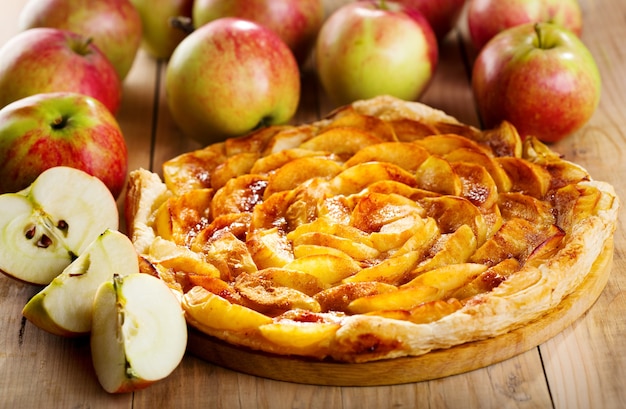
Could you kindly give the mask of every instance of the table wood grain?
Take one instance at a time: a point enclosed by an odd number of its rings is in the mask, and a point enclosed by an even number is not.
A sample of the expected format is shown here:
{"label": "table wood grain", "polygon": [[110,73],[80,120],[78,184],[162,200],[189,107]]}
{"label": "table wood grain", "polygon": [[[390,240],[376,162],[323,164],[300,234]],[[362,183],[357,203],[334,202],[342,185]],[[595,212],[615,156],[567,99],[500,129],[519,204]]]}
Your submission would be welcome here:
{"label": "table wood grain", "polygon": [[[346,387],[316,386],[275,381],[233,372],[188,355],[168,378],[142,391],[119,395],[108,395],[98,383],[92,368],[88,338],[68,339],[51,335],[37,328],[22,317],[21,309],[40,288],[19,283],[4,276],[0,277],[0,408],[30,408],[43,407],[70,408],[301,408],[510,408],[626,408],[626,242],[624,223],[621,219],[615,237],[614,265],[606,287],[593,307],[569,327],[540,346],[506,361],[466,373],[430,381],[380,387]],[[626,132],[626,47],[622,44],[626,34],[626,4],[621,0],[581,0],[584,16],[583,39],[596,59],[603,79],[602,97],[598,110],[586,126],[565,140],[553,145],[554,150],[586,167],[594,178],[612,183],[621,197],[626,198],[625,158]],[[129,146],[129,169],[142,167],[159,172],[163,161],[183,152],[200,147],[197,143],[183,137],[170,117],[166,107],[163,80],[166,63],[152,59],[141,50],[125,83],[122,105],[117,117]],[[470,124],[480,126],[469,85],[471,65],[476,52],[468,45],[466,24],[463,19],[442,44],[440,64],[433,82],[421,100]],[[300,109],[293,121],[298,123],[316,119],[334,108],[317,86],[314,70],[308,68],[303,71],[304,86]],[[17,17],[26,0],[10,0],[0,5],[0,45],[18,32]],[[346,0],[324,0],[328,13]]]}

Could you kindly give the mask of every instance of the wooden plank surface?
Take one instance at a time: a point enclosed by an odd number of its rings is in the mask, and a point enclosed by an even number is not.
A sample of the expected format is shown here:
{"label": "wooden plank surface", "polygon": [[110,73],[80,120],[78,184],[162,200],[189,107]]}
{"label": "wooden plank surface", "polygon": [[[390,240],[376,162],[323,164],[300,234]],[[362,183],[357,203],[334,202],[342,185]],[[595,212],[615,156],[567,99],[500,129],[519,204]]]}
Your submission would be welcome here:
{"label": "wooden plank surface", "polygon": [[[92,369],[88,341],[84,339],[66,339],[47,334],[22,319],[21,308],[38,289],[0,276],[0,408],[27,408],[52,406],[62,408],[196,408],[403,408],[426,407],[442,408],[626,408],[626,294],[624,224],[621,220],[615,236],[614,266],[605,290],[590,311],[565,330],[539,347],[500,363],[459,375],[428,381],[400,385],[369,387],[315,386],[276,381],[233,372],[188,355],[171,376],[143,391],[121,395],[109,395],[100,388]],[[621,43],[626,36],[626,6],[622,0],[580,0],[584,13],[583,39],[597,60],[603,79],[603,91],[600,107],[590,122],[581,130],[552,148],[588,168],[595,178],[612,183],[622,198],[626,197],[625,158],[626,130],[626,53]],[[129,168],[143,167],[158,171],[163,160],[199,146],[180,134],[167,112],[162,79],[166,67],[141,51],[124,85],[124,98],[118,119],[129,145]],[[434,82],[421,100],[468,123],[478,124],[468,78],[473,52],[465,40],[465,30],[462,24],[442,45],[440,64]],[[314,72],[304,73],[306,94],[294,122],[310,121],[333,108],[316,86]],[[0,6],[0,45],[18,32],[17,17],[26,0],[10,0]],[[325,0],[328,11],[347,0]]]}

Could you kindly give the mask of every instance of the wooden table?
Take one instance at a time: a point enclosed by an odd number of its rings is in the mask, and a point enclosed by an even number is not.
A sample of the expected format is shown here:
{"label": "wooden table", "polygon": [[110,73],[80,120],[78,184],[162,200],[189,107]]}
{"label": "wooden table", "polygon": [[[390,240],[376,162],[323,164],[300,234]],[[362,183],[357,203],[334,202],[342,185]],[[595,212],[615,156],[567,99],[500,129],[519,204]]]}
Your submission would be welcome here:
{"label": "wooden table", "polygon": [[[626,408],[626,275],[626,239],[622,221],[615,235],[614,267],[605,290],[593,307],[570,327],[542,345],[512,359],[475,371],[432,381],[381,387],[325,387],[274,381],[238,373],[211,364],[188,355],[171,376],[143,391],[120,395],[109,395],[99,386],[92,368],[88,339],[66,339],[47,334],[22,318],[21,308],[38,289],[0,276],[0,408],[29,408],[54,406],[60,408],[183,408],[192,407],[221,408],[404,408],[423,407],[470,408]],[[625,158],[626,134],[626,56],[623,40],[626,36],[626,7],[623,0],[581,0],[585,22],[583,39],[597,60],[603,79],[603,94],[599,108],[590,122],[582,130],[552,147],[567,158],[585,166],[595,178],[613,183],[622,198],[626,198]],[[167,111],[162,80],[166,65],[141,52],[125,82],[123,104],[117,117],[125,134],[130,152],[129,169],[144,167],[160,172],[161,162],[178,154],[200,146],[181,136]],[[479,125],[468,80],[474,51],[467,44],[466,28],[463,21],[442,45],[440,64],[434,81],[421,101],[446,111],[469,124]],[[314,72],[306,70],[301,108],[293,123],[313,120],[333,108],[316,86]],[[18,31],[16,18],[26,0],[2,2],[0,17],[0,45]],[[329,10],[339,2],[327,1]]]}

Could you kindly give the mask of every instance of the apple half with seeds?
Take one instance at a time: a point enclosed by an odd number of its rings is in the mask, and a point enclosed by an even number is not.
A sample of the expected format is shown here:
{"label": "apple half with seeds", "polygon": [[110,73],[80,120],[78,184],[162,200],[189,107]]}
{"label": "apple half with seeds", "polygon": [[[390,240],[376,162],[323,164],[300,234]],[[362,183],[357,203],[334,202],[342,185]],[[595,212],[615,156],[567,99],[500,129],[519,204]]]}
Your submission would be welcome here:
{"label": "apple half with seeds", "polygon": [[187,328],[183,310],[178,299],[164,282],[153,276],[141,273],[124,276],[114,275],[113,280],[103,283],[98,290],[94,303],[91,343],[92,360],[98,380],[103,388],[110,393],[124,393],[144,388],[168,376],[176,368],[183,358],[187,343]]}
{"label": "apple half with seeds", "polygon": [[8,193],[0,195],[0,272],[19,280],[32,284],[47,285],[84,251],[88,245],[107,229],[118,230],[119,216],[116,201],[104,183],[99,179],[81,170],[60,166],[47,169],[27,188],[17,193]]}
{"label": "apple half with seeds", "polygon": [[106,230],[81,253],[79,257],[53,279],[51,283],[30,299],[23,309],[23,316],[40,328],[57,335],[64,336],[73,336],[86,335],[91,331],[93,306],[95,296],[98,289],[102,283],[112,280],[114,273],[120,275],[127,275],[139,272],[138,255],[130,239],[120,232],[113,230]]}

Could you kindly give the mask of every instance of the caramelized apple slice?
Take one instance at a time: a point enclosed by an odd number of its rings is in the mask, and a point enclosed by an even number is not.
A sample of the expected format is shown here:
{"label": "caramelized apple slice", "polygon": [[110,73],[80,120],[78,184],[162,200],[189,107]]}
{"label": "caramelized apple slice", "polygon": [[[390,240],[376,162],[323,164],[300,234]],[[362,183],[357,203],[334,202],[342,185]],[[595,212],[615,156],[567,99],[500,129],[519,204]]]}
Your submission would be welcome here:
{"label": "caramelized apple slice", "polygon": [[441,235],[436,241],[430,250],[432,255],[427,259],[420,263],[416,269],[412,273],[414,277],[426,271],[448,265],[464,263],[476,252],[476,238],[471,228],[467,225],[463,225],[458,229],[451,233]]}
{"label": "caramelized apple slice", "polygon": [[403,196],[392,194],[367,193],[358,201],[352,212],[350,225],[362,231],[369,233],[380,231],[385,226],[402,218],[411,217],[418,219],[425,215],[424,209],[416,202]]}
{"label": "caramelized apple slice", "polygon": [[267,183],[267,176],[246,174],[228,181],[223,187],[216,191],[213,199],[211,203],[211,213],[214,218],[228,213],[251,212],[256,204],[260,203],[263,199],[264,193]]}
{"label": "caramelized apple slice", "polygon": [[485,270],[470,282],[450,294],[450,297],[462,300],[472,297],[479,294],[488,292],[498,286],[512,274],[516,272],[520,269],[521,265],[518,260],[512,258],[504,260],[493,266]]}
{"label": "caramelized apple slice", "polygon": [[195,286],[182,297],[182,307],[192,319],[192,321],[203,326],[219,330],[236,331],[241,331],[256,330],[259,326],[273,322],[271,318],[254,310],[238,304],[233,304],[227,300],[199,286]]}
{"label": "caramelized apple slice", "polygon": [[485,209],[490,209],[496,204],[498,197],[498,189],[496,184],[491,176],[483,166],[476,164],[464,162],[452,163],[452,169],[461,179],[463,187],[462,196],[471,202],[475,206],[481,207]]}
{"label": "caramelized apple slice", "polygon": [[365,281],[361,282],[348,282],[336,285],[318,293],[314,297],[319,303],[323,311],[335,311],[348,312],[347,308],[350,302],[358,298],[388,292],[392,292],[397,291],[397,287],[393,285],[374,281]]}
{"label": "caramelized apple slice", "polygon": [[317,178],[329,179],[335,176],[341,172],[343,168],[337,161],[323,157],[315,156],[307,156],[290,161],[269,175],[267,187],[264,194],[267,196],[276,192],[293,189],[310,179]]}
{"label": "caramelized apple slice", "polygon": [[213,189],[206,188],[204,189],[195,189],[187,191],[178,196],[171,197],[159,207],[155,218],[154,227],[157,235],[167,240],[170,240],[180,245],[188,245],[201,228],[209,224],[210,214],[210,209],[214,193]]}
{"label": "caramelized apple slice", "polygon": [[287,239],[286,235],[276,227],[271,229],[257,229],[250,232],[247,237],[246,242],[247,247],[254,262],[259,269],[274,267],[281,267],[294,260],[292,245]]}
{"label": "caramelized apple slice", "polygon": [[449,233],[457,230],[462,226],[466,226],[470,227],[477,241],[477,245],[481,245],[486,239],[488,227],[482,212],[468,200],[461,197],[446,196],[431,198],[425,198],[421,202],[426,210],[427,216],[434,218],[437,222],[442,233]]}
{"label": "caramelized apple slice", "polygon": [[271,281],[274,285],[292,288],[310,296],[317,294],[322,291],[327,287],[319,278],[301,271],[290,270],[282,268],[267,268],[252,274],[266,280]]}
{"label": "caramelized apple slice", "polygon": [[359,193],[369,185],[376,182],[386,180],[391,180],[403,183],[409,186],[415,186],[415,178],[413,174],[394,164],[382,162],[365,162],[348,168],[330,180],[329,185],[331,191],[333,195],[347,195]]}
{"label": "caramelized apple slice", "polygon": [[361,269],[360,265],[354,260],[327,254],[315,254],[299,258],[285,265],[283,268],[293,270],[302,271],[318,278],[324,283],[330,285],[339,282],[343,279],[356,273]]}
{"label": "caramelized apple slice", "polygon": [[468,283],[486,270],[487,266],[481,264],[471,263],[459,263],[446,265],[430,270],[419,275],[402,287],[423,286],[427,286],[436,288],[442,291],[442,293],[447,295]]}
{"label": "caramelized apple slice", "polygon": [[365,147],[357,152],[349,159],[345,163],[345,167],[350,167],[360,163],[369,162],[384,162],[394,164],[413,173],[430,154],[422,147],[415,143],[387,142]]}
{"label": "caramelized apple slice", "polygon": [[225,185],[229,180],[248,173],[259,157],[259,152],[244,152],[230,157],[224,162],[220,164],[211,172],[210,176],[211,188],[218,189]]}
{"label": "caramelized apple slice", "polygon": [[224,144],[216,144],[203,149],[183,154],[165,162],[163,165],[163,178],[167,187],[173,194],[178,195],[191,189],[206,188],[210,188],[210,176],[212,171],[227,159],[224,149]]}
{"label": "caramelized apple slice", "polygon": [[545,168],[519,158],[507,157],[502,157],[495,160],[500,164],[507,174],[512,184],[510,191],[520,192],[543,200],[550,186],[551,180],[551,175]]}
{"label": "caramelized apple slice", "polygon": [[414,286],[401,288],[396,291],[388,292],[363,297],[353,300],[348,306],[348,311],[354,314],[362,314],[374,311],[389,310],[409,310],[423,303],[439,299],[443,296],[443,291],[435,287],[424,285],[419,286]]}
{"label": "caramelized apple slice", "polygon": [[514,218],[505,222],[495,235],[478,248],[471,258],[470,261],[492,266],[505,259],[513,257],[523,263],[535,248],[553,236],[562,237],[563,233],[561,229],[553,225],[545,226],[537,226],[537,224],[520,218]]}
{"label": "caramelized apple slice", "polygon": [[272,323],[261,325],[259,328],[261,334],[267,339],[277,345],[297,350],[300,354],[307,355],[307,350],[312,353],[323,354],[320,350],[320,344],[327,346],[330,342],[341,325],[335,322],[307,322],[295,321],[283,319]]}
{"label": "caramelized apple slice", "polygon": [[320,312],[320,305],[315,299],[298,290],[286,286],[276,285],[273,281],[266,279],[259,275],[253,274],[242,273],[235,279],[234,286],[235,290],[245,299],[245,304],[257,311],[271,316],[275,316],[293,309],[303,309],[309,311],[316,312]]}
{"label": "caramelized apple slice", "polygon": [[463,185],[461,180],[454,172],[449,162],[437,156],[431,155],[420,166],[416,172],[417,187],[427,190],[442,194],[458,196],[463,192]]}
{"label": "caramelized apple slice", "polygon": [[362,269],[355,274],[343,279],[343,283],[363,281],[375,281],[393,284],[398,282],[414,268],[421,259],[422,255],[419,251],[411,251],[397,256],[388,258],[377,264]]}
{"label": "caramelized apple slice", "polygon": [[377,137],[382,141],[395,141],[396,138],[393,127],[387,122],[377,117],[369,115],[362,114],[350,109],[348,109],[339,113],[333,117],[333,121],[324,129],[330,129],[340,127],[350,127],[365,131]]}
{"label": "caramelized apple slice", "polygon": [[314,245],[333,248],[339,250],[355,260],[360,261],[371,260],[376,258],[380,255],[380,251],[360,242],[330,234],[322,232],[310,232],[298,235],[296,239],[293,240],[293,246],[310,245]]}
{"label": "caramelized apple slice", "polygon": [[324,151],[332,153],[344,158],[348,158],[364,147],[375,144],[385,142],[371,133],[356,128],[348,127],[335,127],[322,132],[301,144],[299,148],[317,151]]}

